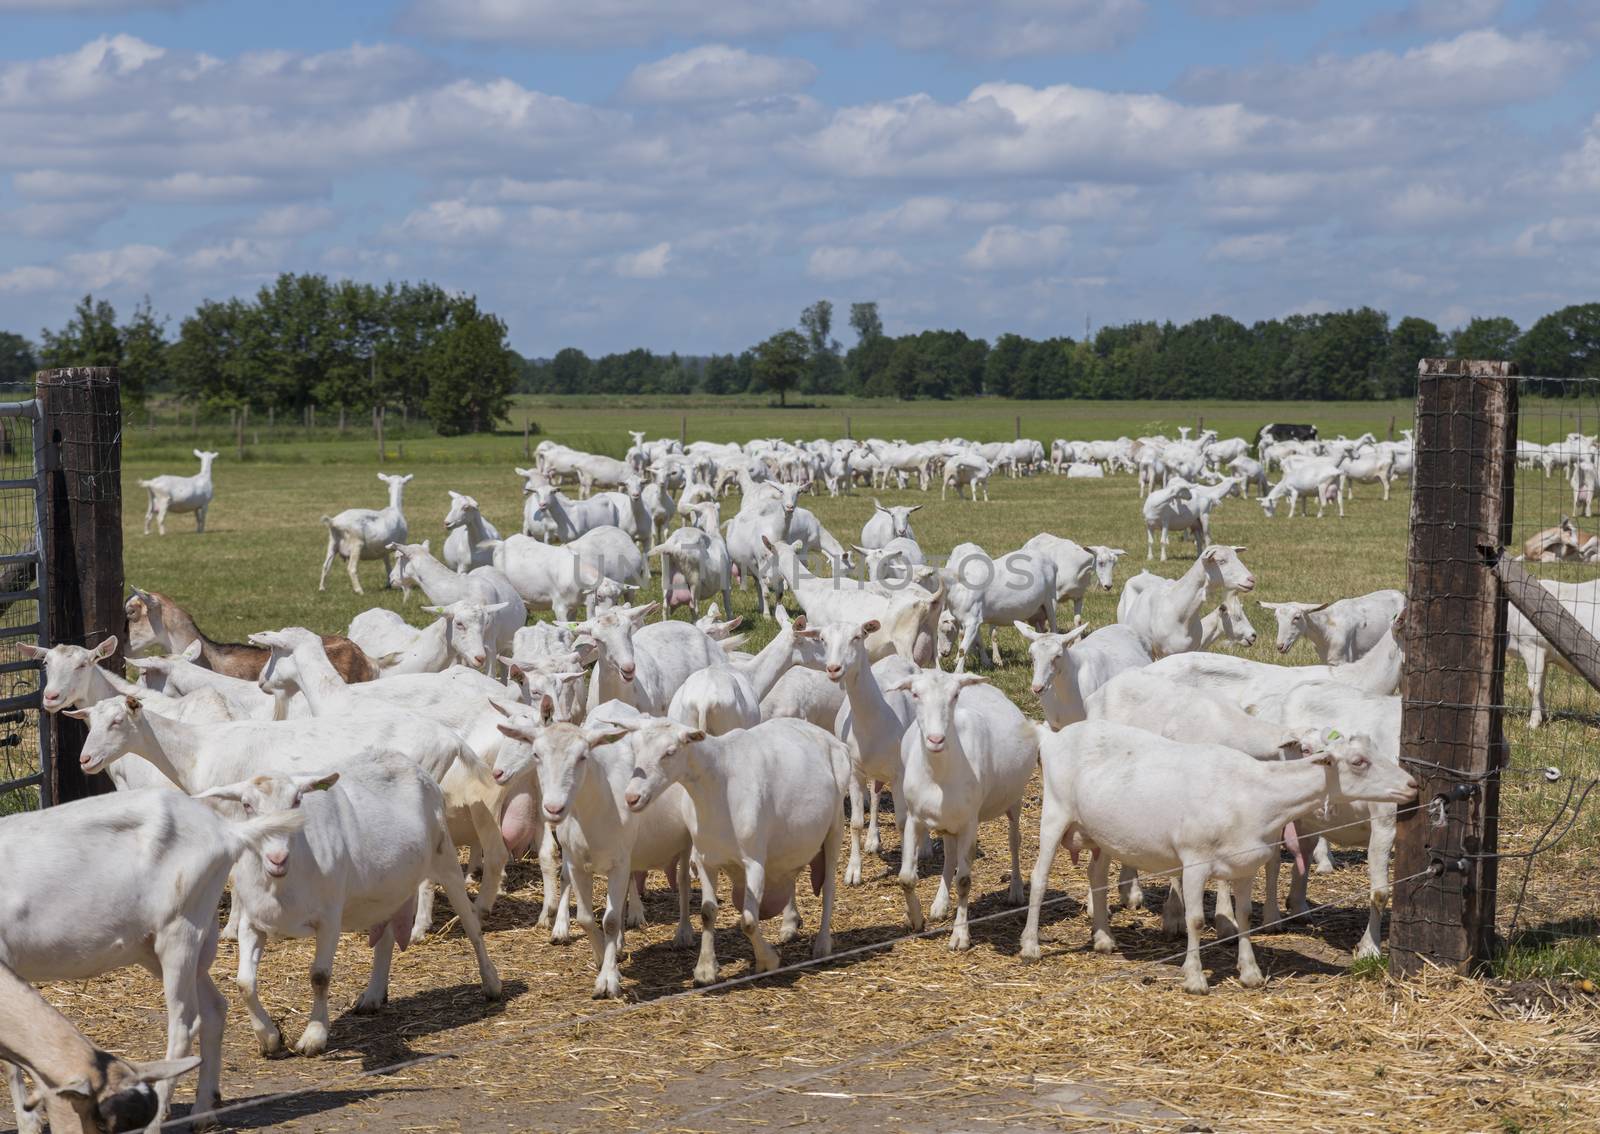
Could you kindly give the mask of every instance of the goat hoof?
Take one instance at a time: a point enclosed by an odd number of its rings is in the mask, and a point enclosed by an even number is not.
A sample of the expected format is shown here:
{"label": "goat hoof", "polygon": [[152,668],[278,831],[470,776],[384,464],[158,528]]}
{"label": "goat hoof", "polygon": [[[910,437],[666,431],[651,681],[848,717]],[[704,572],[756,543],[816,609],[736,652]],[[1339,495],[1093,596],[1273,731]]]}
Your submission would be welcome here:
{"label": "goat hoof", "polygon": [[308,1025],[293,1049],[297,1054],[308,1057],[318,1056],[325,1052],[327,1044],[327,1027],[315,1022]]}

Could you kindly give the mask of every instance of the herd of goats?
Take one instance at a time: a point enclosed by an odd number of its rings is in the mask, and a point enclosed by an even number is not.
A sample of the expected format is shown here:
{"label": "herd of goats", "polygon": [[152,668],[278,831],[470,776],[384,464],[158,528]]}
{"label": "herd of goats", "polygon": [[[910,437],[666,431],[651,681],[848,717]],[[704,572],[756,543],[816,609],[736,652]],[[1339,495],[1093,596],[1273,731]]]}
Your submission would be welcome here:
{"label": "herd of goats", "polygon": [[[1284,501],[1341,505],[1349,485],[1409,474],[1410,441],[1319,440],[1313,427],[1269,426],[1254,443],[1213,433],[1088,442],[753,441],[744,445],[635,440],[622,460],[543,442],[527,469],[521,531],[502,537],[469,496],[452,492],[444,545],[408,542],[403,476],[383,475],[389,506],[330,515],[322,584],[339,557],[359,593],[358,563],[381,558],[389,584],[425,592],[434,621],[420,630],[382,607],[361,613],[341,636],[292,627],[217,643],[173,597],[135,589],[126,606],[132,680],[104,666],[119,642],[26,649],[43,662],[43,708],[87,722],[81,769],[112,778],[118,791],[0,821],[0,1041],[22,1130],[131,1128],[163,1121],[175,1076],[198,1067],[197,1116],[217,1106],[226,1000],[210,977],[220,935],[238,939],[238,984],[262,1054],[280,1052],[286,1040],[256,994],[266,941],[313,937],[309,1017],[292,1050],[317,1056],[328,1042],[330,983],[341,932],[366,932],[373,963],[358,1013],[386,1004],[392,953],[434,930],[434,889],[441,888],[474,952],[484,996],[502,994],[481,930],[511,858],[537,848],[543,891],[539,922],[559,942],[580,926],[593,945],[596,997],[620,997],[623,930],[644,924],[646,876],[664,871],[677,902],[676,946],[695,948],[690,893],[699,890],[697,985],[718,981],[718,901],[729,900],[760,972],[781,964],[762,922],[777,917],[780,944],[802,933],[797,878],[821,896],[811,955],[829,956],[836,885],[860,885],[864,859],[895,847],[909,930],[950,917],[949,948],[970,948],[968,913],[980,824],[1007,819],[1010,903],[1028,906],[1020,953],[1039,959],[1041,906],[1057,851],[1086,852],[1093,949],[1113,951],[1107,895],[1136,908],[1151,877],[1170,879],[1162,924],[1188,940],[1182,987],[1207,992],[1200,952],[1205,885],[1215,881],[1217,936],[1236,939],[1239,984],[1263,983],[1250,941],[1252,880],[1265,872],[1265,925],[1280,921],[1280,851],[1290,852],[1289,914],[1305,910],[1307,873],[1332,870],[1328,845],[1364,847],[1370,876],[1369,918],[1355,955],[1378,954],[1397,810],[1417,789],[1398,761],[1404,595],[1391,589],[1332,602],[1272,603],[1280,652],[1305,637],[1323,664],[1279,666],[1206,649],[1214,642],[1254,640],[1241,600],[1257,585],[1238,548],[1210,542],[1208,518],[1221,499],[1255,489],[1268,516]],[[1089,632],[1080,615],[1089,591],[1111,591],[1121,550],[1041,533],[1005,556],[963,542],[938,561],[918,545],[911,506],[877,503],[847,546],[802,505],[808,493],[919,486],[986,500],[991,476],[1099,477],[1137,473],[1149,534],[1192,533],[1197,557],[1176,579],[1143,572],[1124,580],[1115,622]],[[160,975],[169,1017],[165,1060],[136,1065],[96,1051],[23,982],[84,979],[136,963]],[[1013,626],[1026,638],[1041,723],[966,665],[985,628]],[[200,452],[200,475],[150,479],[148,523],[192,511],[202,531],[216,453]],[[754,584],[777,632],[759,652],[743,651],[730,591]],[[1023,799],[1041,775],[1040,851],[1027,886],[1020,857]],[[927,913],[919,899],[919,869],[940,839],[943,866]],[[661,600],[633,606],[631,592],[659,576]],[[893,841],[879,834],[884,791],[892,798]]]}

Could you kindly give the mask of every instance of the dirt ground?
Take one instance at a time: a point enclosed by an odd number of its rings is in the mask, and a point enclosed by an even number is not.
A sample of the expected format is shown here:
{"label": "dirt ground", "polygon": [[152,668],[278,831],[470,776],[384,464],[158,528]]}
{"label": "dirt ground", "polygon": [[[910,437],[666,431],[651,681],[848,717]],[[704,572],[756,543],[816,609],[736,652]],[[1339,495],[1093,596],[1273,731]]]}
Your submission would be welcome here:
{"label": "dirt ground", "polygon": [[[584,938],[557,947],[534,925],[539,905],[537,864],[514,863],[505,894],[487,921],[489,946],[506,986],[501,1003],[483,1002],[469,948],[443,902],[434,934],[395,959],[390,1003],[372,1016],[348,1013],[368,973],[364,938],[346,935],[335,966],[330,1050],[322,1058],[261,1058],[230,980],[237,954],[225,942],[215,972],[231,1003],[222,1078],[228,1129],[435,1131],[707,1131],[761,1129],[938,1131],[1143,1130],[1592,1130],[1600,1105],[1600,1005],[1592,995],[1513,998],[1488,983],[1443,977],[1409,984],[1350,973],[1349,955],[1366,917],[1365,869],[1359,854],[1340,854],[1337,874],[1312,879],[1311,902],[1329,907],[1255,943],[1268,985],[1252,991],[1237,985],[1233,944],[1205,950],[1213,994],[1197,999],[1180,991],[1176,941],[1162,936],[1158,913],[1120,910],[1112,917],[1119,948],[1110,957],[1089,952],[1082,870],[1059,858],[1043,923],[1044,960],[1033,966],[1016,955],[1024,913],[1007,907],[1004,823],[987,828],[974,884],[972,951],[954,955],[945,946],[946,925],[906,941],[894,835],[883,858],[867,857],[864,885],[840,891],[832,962],[745,983],[750,949],[724,905],[717,942],[725,986],[692,991],[693,952],[671,946],[677,899],[654,878],[647,903],[650,925],[627,935],[622,1003],[591,1000],[595,962]],[[45,987],[45,994],[104,1047],[144,1059],[162,1052],[165,1022],[158,982],[131,970],[86,983]],[[263,1000],[293,1041],[308,1009],[309,941],[270,944],[262,971]],[[805,894],[801,937],[780,949],[785,966],[807,961],[821,903]],[[1024,822],[1023,870],[1033,862],[1036,800]],[[193,1080],[179,1086],[177,1115],[186,1113]]]}

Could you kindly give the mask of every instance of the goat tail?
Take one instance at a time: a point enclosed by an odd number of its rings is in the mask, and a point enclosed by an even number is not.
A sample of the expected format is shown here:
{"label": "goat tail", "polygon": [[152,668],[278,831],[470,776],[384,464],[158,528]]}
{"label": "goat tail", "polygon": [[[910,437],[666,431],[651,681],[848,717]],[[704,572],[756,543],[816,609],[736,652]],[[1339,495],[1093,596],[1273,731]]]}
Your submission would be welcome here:
{"label": "goat tail", "polygon": [[151,490],[154,486],[154,479],[140,479],[137,483],[141,486]]}
{"label": "goat tail", "polygon": [[247,849],[259,853],[270,838],[294,834],[302,830],[306,822],[305,811],[295,809],[263,815],[230,825],[239,842],[240,851]]}
{"label": "goat tail", "polygon": [[321,522],[329,528],[334,530],[335,526],[334,519],[330,516],[325,514],[320,517]]}

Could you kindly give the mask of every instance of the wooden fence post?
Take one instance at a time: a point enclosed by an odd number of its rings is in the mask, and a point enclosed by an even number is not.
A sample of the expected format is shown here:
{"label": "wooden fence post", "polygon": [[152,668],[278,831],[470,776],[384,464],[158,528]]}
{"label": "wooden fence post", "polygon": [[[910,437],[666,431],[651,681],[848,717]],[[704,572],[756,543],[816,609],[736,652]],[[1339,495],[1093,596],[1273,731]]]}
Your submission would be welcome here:
{"label": "wooden fence post", "polygon": [[385,460],[384,422],[385,416],[385,407],[380,405],[374,408],[373,416],[378,452],[378,458],[380,463]]}
{"label": "wooden fence post", "polygon": [[525,460],[531,460],[530,438],[531,418],[531,414],[525,414],[523,433],[523,448]]}
{"label": "wooden fence post", "polygon": [[[43,415],[36,425],[43,437],[45,513],[43,537],[47,579],[49,644],[66,643],[92,647],[115,635],[119,645],[105,666],[119,675],[123,672],[123,644],[127,640],[124,602],[121,490],[121,410],[119,377],[114,367],[85,367],[40,371],[35,378]],[[105,775],[84,776],[77,760],[87,733],[86,724],[63,714],[41,714],[42,726],[50,731],[53,776],[50,788],[55,803],[112,790]]]}
{"label": "wooden fence post", "polygon": [[686,432],[687,430],[687,419],[686,415],[681,415],[680,420],[680,445],[687,444]]}
{"label": "wooden fence post", "polygon": [[1490,961],[1494,951],[1497,872],[1498,771],[1509,754],[1502,730],[1506,603],[1479,544],[1511,542],[1517,400],[1515,365],[1508,363],[1424,358],[1419,364],[1403,671],[1401,757],[1419,784],[1419,806],[1400,815],[1394,864],[1395,898],[1390,940],[1391,970],[1400,975],[1414,974],[1428,964],[1467,973]]}

